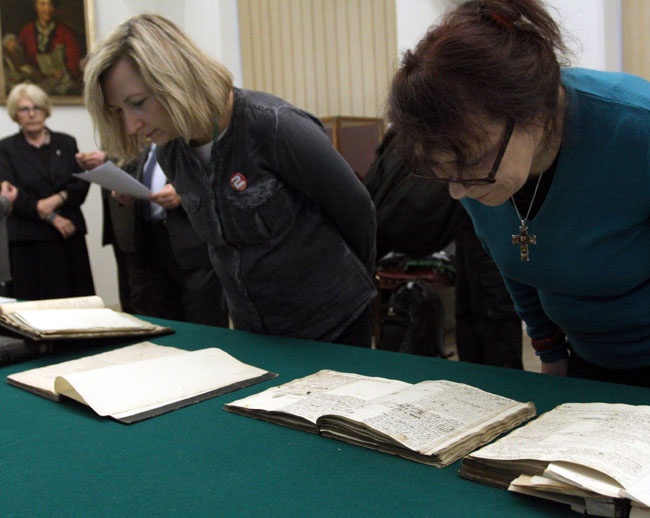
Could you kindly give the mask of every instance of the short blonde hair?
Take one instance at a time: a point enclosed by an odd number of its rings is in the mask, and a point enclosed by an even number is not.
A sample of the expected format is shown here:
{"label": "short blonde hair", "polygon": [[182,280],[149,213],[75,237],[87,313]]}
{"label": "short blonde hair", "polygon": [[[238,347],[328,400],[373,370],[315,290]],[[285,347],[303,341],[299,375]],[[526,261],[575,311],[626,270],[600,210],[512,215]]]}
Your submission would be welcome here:
{"label": "short blonde hair", "polygon": [[12,87],[7,99],[7,112],[13,121],[18,122],[17,116],[17,112],[21,98],[26,98],[33,102],[35,106],[42,108],[46,114],[46,118],[51,115],[51,104],[48,94],[41,88],[35,84],[27,83],[21,83]]}
{"label": "short blonde hair", "polygon": [[233,84],[232,75],[226,67],[205,53],[172,22],[160,16],[152,14],[140,14],[120,24],[109,36],[99,43],[90,55],[84,71],[84,96],[86,105],[95,124],[103,150],[122,161],[132,160],[145,144],[139,135],[129,135],[120,116],[109,109],[106,103],[102,83],[106,73],[122,58],[129,59],[142,78],[144,83],[169,114],[178,132],[186,142],[198,136],[213,134],[215,122],[225,111]]}

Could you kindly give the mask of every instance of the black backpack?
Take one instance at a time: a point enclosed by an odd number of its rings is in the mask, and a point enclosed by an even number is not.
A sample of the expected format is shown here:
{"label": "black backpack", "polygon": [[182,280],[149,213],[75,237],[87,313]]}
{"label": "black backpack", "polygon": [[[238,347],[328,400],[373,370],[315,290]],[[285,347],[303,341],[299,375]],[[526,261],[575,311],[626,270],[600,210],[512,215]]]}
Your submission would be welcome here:
{"label": "black backpack", "polygon": [[376,158],[364,178],[364,184],[371,195],[377,214],[377,257],[381,258],[389,252],[401,252],[414,257],[422,257],[443,249],[455,239],[459,226],[467,216],[461,204],[449,196],[448,185],[414,177],[407,161],[403,160],[393,143],[395,133],[389,130],[376,151]]}
{"label": "black backpack", "polygon": [[391,294],[387,306],[383,311],[381,340],[378,345],[378,349],[388,350],[433,357],[448,357],[444,350],[445,318],[443,305],[439,296],[429,282],[418,279],[404,284]]}
{"label": "black backpack", "polygon": [[[426,257],[444,248],[454,240],[459,227],[467,216],[460,203],[450,197],[447,185],[413,177],[409,163],[397,151],[393,142],[395,134],[389,129],[376,151],[376,158],[364,178],[364,184],[371,195],[376,209],[377,219],[377,256],[385,261],[389,260],[389,253],[404,263],[408,257],[414,260]],[[386,298],[387,293],[382,293],[381,321],[382,325],[381,337],[377,345],[379,349],[407,352],[428,356],[446,357],[444,350],[444,331],[445,317],[442,302],[431,284],[419,279],[401,285]]]}

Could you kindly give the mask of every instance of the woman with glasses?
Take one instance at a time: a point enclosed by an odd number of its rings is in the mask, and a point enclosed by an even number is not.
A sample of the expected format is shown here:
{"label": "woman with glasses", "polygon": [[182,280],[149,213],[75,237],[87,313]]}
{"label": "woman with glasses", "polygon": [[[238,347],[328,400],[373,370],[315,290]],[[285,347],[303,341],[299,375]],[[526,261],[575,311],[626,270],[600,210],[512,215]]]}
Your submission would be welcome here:
{"label": "woman with glasses", "polygon": [[9,294],[20,299],[40,299],[92,295],[94,288],[85,238],[86,224],[80,208],[88,193],[89,183],[73,178],[72,173],[82,172],[76,162],[77,144],[72,136],[51,131],[44,123],[51,113],[50,101],[46,93],[36,85],[23,83],[15,86],[7,98],[7,113],[19,126],[19,132],[0,141],[0,180],[7,180],[19,189],[8,223],[8,231],[12,278]]}
{"label": "woman with glasses", "polygon": [[335,150],[317,118],[269,94],[234,88],[229,70],[202,51],[167,18],[144,14],[126,21],[94,49],[85,68],[85,99],[106,153],[125,161],[134,156],[148,139],[158,146],[156,157],[179,196],[195,231],[207,243],[211,261],[223,285],[227,308],[236,328],[259,333],[295,337],[369,347],[372,341],[371,304],[376,292],[371,275],[375,265],[375,212],[369,195],[348,164]]}
{"label": "woman with glasses", "polygon": [[650,83],[634,76],[565,67],[565,50],[558,25],[538,0],[486,0],[465,2],[449,11],[438,25],[432,27],[412,51],[406,52],[392,83],[388,110],[403,153],[413,157],[424,188],[428,181],[448,182],[451,196],[460,200],[471,216],[479,239],[500,268],[545,372],[650,386],[650,166]]}

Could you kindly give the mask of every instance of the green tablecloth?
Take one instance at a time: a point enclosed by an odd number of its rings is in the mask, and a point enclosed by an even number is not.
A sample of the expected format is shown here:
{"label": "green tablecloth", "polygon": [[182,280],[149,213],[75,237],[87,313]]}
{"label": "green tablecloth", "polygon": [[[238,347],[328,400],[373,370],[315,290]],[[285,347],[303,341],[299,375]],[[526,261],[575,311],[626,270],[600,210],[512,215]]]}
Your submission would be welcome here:
{"label": "green tablecloth", "polygon": [[[128,426],[96,415],[90,409],[74,403],[55,403],[4,383],[0,385],[0,515],[5,516],[337,516],[407,517],[416,516],[575,516],[568,508],[461,479],[457,474],[460,461],[442,470],[327,438],[224,412],[222,404],[325,368],[416,382],[429,379],[446,379],[466,383],[522,401],[533,400],[540,413],[566,401],[596,401],[650,404],[650,391],[646,389],[577,380],[374,350],[257,335],[209,327],[151,319],[174,328],[176,334],[150,340],[156,343],[190,349],[218,346],[247,363],[279,373],[276,379]],[[29,362],[0,368],[2,378],[11,373],[58,362],[116,347],[101,343],[62,344],[58,353]]]}

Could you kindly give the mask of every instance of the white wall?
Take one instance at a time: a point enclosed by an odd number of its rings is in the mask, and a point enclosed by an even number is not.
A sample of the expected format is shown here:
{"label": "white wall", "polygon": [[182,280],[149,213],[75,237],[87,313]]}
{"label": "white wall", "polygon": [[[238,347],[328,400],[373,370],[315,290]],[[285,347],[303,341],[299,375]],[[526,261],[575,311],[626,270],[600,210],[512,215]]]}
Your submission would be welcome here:
{"label": "white wall", "polygon": [[622,71],[621,7],[621,0],[583,0],[579,1],[559,0],[546,0],[546,4],[551,7],[551,12],[564,30],[566,42],[575,54],[572,64],[576,66],[612,71]]}
{"label": "white wall", "polygon": [[[140,12],[154,12],[170,18],[194,38],[200,46],[231,69],[237,85],[242,84],[241,59],[238,41],[237,0],[94,0],[95,39],[104,38],[116,24]],[[548,4],[558,9],[559,20],[565,28],[575,35],[577,42],[577,65],[609,70],[621,70],[620,17],[620,0],[547,0]],[[83,209],[89,226],[87,239],[97,292],[110,305],[118,304],[116,273],[111,247],[101,247],[102,216],[99,189],[93,185]],[[400,52],[415,45],[430,24],[434,23],[451,0],[397,0],[398,48]],[[55,106],[48,125],[51,129],[71,134],[76,138],[81,151],[89,151],[97,148],[90,117],[83,106]],[[6,114],[6,108],[0,107],[0,137],[17,132],[17,127]]]}
{"label": "white wall", "polygon": [[[566,42],[574,53],[573,65],[603,70],[620,71],[622,67],[622,46],[620,33],[621,21],[621,0],[546,0],[546,5],[563,30]],[[396,0],[398,31],[398,49],[401,55],[403,50],[413,48],[429,27],[436,22],[447,7],[461,2],[457,0]]]}

